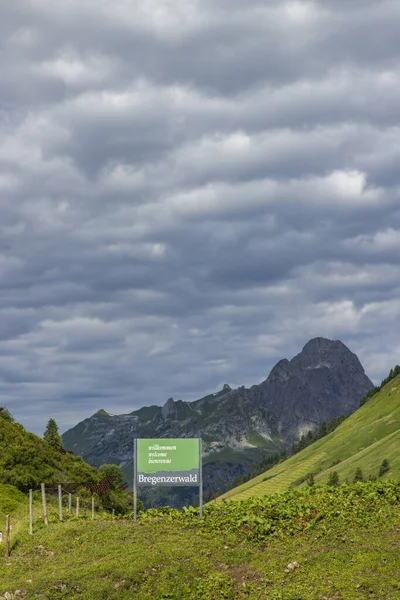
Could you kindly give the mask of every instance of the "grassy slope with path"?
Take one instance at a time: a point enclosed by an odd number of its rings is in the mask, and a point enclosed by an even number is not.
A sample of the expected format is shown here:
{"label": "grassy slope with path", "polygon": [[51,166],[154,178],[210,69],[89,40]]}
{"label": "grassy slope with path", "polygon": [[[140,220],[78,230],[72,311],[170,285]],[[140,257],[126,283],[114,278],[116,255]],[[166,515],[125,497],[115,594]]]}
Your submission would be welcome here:
{"label": "grassy slope with path", "polygon": [[315,473],[315,483],[326,483],[331,472],[337,471],[341,480],[352,479],[356,468],[360,466],[365,476],[376,475],[384,457],[389,460],[391,469],[383,478],[400,478],[400,376],[390,382],[364,405],[349,417],[333,432],[302,451],[258,476],[220,496],[217,500],[230,499],[239,500],[258,495],[283,492],[309,472]]}
{"label": "grassy slope with path", "polygon": [[[398,600],[400,596],[398,574],[400,567],[399,543],[400,527],[400,484],[390,483],[343,485],[335,491],[325,487],[302,490],[241,502],[216,503],[206,508],[205,518],[201,521],[195,511],[149,511],[137,524],[127,521],[79,521],[73,519],[37,530],[31,538],[25,534],[15,539],[10,559],[0,559],[0,596],[20,590],[16,598],[57,600],[63,598],[86,600],[97,599],[136,600],[246,600],[340,600]],[[294,560],[300,565],[292,571],[286,567]]]}

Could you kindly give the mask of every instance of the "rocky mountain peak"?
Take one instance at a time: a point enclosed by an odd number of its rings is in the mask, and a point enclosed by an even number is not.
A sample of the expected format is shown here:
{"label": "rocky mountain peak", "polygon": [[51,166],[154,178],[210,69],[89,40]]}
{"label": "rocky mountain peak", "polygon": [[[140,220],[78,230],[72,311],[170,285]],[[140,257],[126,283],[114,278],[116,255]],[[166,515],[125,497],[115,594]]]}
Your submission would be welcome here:
{"label": "rocky mountain peak", "polygon": [[305,369],[315,369],[323,367],[331,368],[337,368],[345,363],[348,365],[352,364],[358,371],[365,372],[357,356],[353,353],[339,340],[332,340],[320,337],[310,339],[303,348],[301,352],[290,361],[292,365]]}
{"label": "rocky mountain peak", "polygon": [[281,359],[272,370],[268,378],[262,385],[262,394],[255,390],[253,397],[254,402],[276,417],[279,433],[286,439],[295,439],[304,431],[316,429],[319,423],[330,420],[339,415],[348,415],[358,407],[359,400],[373,385],[367,376],[358,358],[340,341],[319,337],[310,340],[298,355],[291,360]]}
{"label": "rocky mountain peak", "polygon": [[271,371],[267,381],[283,382],[289,379],[290,375],[290,363],[288,359],[281,359],[273,368]]}
{"label": "rocky mountain peak", "polygon": [[172,417],[175,413],[176,412],[175,408],[175,404],[173,399],[171,396],[163,406],[162,409],[162,418],[165,419]]}

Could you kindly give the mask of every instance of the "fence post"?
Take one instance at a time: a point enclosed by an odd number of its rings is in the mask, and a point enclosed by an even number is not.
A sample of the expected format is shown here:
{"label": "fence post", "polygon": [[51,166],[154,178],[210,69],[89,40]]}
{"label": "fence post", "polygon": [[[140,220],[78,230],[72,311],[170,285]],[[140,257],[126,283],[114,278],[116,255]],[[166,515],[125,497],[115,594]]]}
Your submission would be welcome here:
{"label": "fence post", "polygon": [[10,554],[10,531],[11,527],[10,520],[10,515],[6,515],[6,544],[5,557],[8,558],[9,558]]}
{"label": "fence post", "polygon": [[72,514],[72,495],[70,492],[68,495],[68,510],[69,514]]}
{"label": "fence post", "polygon": [[115,517],[115,510],[113,507],[112,512],[112,516],[114,520]]}
{"label": "fence post", "polygon": [[32,535],[33,533],[33,491],[31,488],[29,491],[29,534]]}
{"label": "fence post", "polygon": [[76,497],[76,517],[79,517],[79,497]]}
{"label": "fence post", "polygon": [[92,502],[92,520],[94,519],[95,515],[94,499],[94,497],[93,495],[91,500]]}
{"label": "fence post", "polygon": [[45,484],[43,483],[41,483],[42,500],[43,512],[44,522],[47,527],[48,525],[48,518],[47,507],[45,489]]}
{"label": "fence post", "polygon": [[63,521],[63,517],[62,498],[62,488],[60,484],[58,486],[58,491],[59,509],[59,517],[60,521]]}

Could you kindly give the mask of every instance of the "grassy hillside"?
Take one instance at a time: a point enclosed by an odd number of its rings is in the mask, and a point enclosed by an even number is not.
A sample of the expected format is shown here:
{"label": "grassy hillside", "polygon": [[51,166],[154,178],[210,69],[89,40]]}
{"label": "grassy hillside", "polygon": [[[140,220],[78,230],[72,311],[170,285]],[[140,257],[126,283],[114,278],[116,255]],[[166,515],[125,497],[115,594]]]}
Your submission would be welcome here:
{"label": "grassy hillside", "polygon": [[40,483],[44,482],[49,485],[65,482],[75,482],[79,483],[92,482],[98,482],[100,478],[97,469],[86,464],[80,457],[76,457],[70,454],[62,454],[54,449],[42,439],[31,433],[26,432],[22,425],[0,416],[0,484],[10,484],[25,492],[31,488],[36,489],[40,487]]}
{"label": "grassy hillside", "polygon": [[336,430],[292,457],[258,476],[220,496],[217,500],[230,499],[240,500],[265,494],[280,493],[295,485],[305,485],[303,479],[310,473],[314,473],[315,484],[325,484],[333,471],[337,471],[341,482],[347,480],[352,481],[357,466],[361,468],[365,477],[378,474],[383,459],[388,459],[390,466],[389,470],[382,478],[400,478],[400,375],[386,385],[340,425]]}
{"label": "grassy hillside", "polygon": [[328,488],[309,488],[242,502],[218,503],[208,506],[202,520],[195,509],[181,512],[170,510],[148,511],[137,524],[127,521],[78,521],[74,519],[42,529],[32,536],[24,535],[14,543],[10,559],[0,559],[0,596],[9,598],[44,599],[181,600],[359,600],[369,599],[395,600],[400,597],[398,574],[400,566],[398,534],[400,527],[399,503],[400,484],[380,482],[342,486],[336,490]]}

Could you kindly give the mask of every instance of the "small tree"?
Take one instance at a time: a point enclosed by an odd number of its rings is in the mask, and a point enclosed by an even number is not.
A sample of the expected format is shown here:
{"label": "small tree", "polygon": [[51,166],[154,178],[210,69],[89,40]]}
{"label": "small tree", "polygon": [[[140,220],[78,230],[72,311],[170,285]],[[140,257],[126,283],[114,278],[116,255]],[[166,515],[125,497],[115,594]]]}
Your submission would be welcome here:
{"label": "small tree", "polygon": [[313,473],[310,473],[307,478],[307,485],[311,487],[315,485],[315,481]]}
{"label": "small tree", "polygon": [[334,471],[330,473],[328,480],[327,485],[332,486],[338,486],[340,482],[339,480],[339,476],[337,471]]}
{"label": "small tree", "polygon": [[0,407],[0,418],[2,418],[11,422],[14,422],[14,419],[9,411],[6,407]]}
{"label": "small tree", "polygon": [[390,465],[388,460],[386,459],[385,458],[382,462],[382,463],[379,470],[379,477],[383,476],[386,473],[390,470]]}
{"label": "small tree", "polygon": [[62,440],[58,430],[58,425],[54,419],[50,418],[47,424],[46,429],[43,436],[45,441],[53,448],[58,450],[62,448]]}
{"label": "small tree", "polygon": [[362,482],[364,481],[364,477],[362,471],[360,467],[356,467],[358,468],[356,469],[353,481],[356,482]]}
{"label": "small tree", "polygon": [[110,486],[112,489],[118,488],[123,482],[124,480],[123,474],[119,466],[115,464],[104,464],[99,467],[99,472],[103,479],[111,476],[115,478]]}

